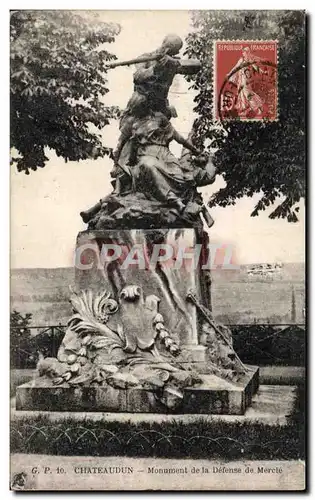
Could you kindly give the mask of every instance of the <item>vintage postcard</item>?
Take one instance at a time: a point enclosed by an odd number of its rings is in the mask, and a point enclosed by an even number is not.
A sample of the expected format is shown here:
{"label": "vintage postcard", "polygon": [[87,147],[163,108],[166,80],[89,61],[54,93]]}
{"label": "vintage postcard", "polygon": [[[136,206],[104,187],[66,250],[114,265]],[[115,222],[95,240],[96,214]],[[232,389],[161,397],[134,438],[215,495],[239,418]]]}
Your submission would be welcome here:
{"label": "vintage postcard", "polygon": [[10,488],[15,491],[305,491],[305,320],[304,224],[305,220],[305,11],[291,10],[126,11],[12,10],[10,14],[11,190],[11,288],[10,337],[11,409]]}

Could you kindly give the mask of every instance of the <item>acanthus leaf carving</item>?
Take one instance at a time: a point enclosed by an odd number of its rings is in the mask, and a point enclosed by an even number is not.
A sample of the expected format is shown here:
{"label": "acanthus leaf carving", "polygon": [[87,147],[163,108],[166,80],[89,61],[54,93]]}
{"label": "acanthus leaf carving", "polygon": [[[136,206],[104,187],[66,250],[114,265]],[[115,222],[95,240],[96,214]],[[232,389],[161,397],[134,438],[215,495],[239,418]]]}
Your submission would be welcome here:
{"label": "acanthus leaf carving", "polygon": [[[53,378],[54,384],[87,385],[95,383],[109,385],[121,389],[138,386],[153,391],[160,390],[167,386],[176,388],[175,393],[183,389],[178,389],[178,379],[187,380],[187,385],[191,385],[197,381],[182,368],[176,361],[174,355],[178,354],[179,348],[165,325],[163,316],[158,312],[159,298],[154,295],[144,296],[141,287],[130,285],[122,289],[117,302],[106,289],[97,293],[90,290],[73,293],[71,300],[73,314],[68,323],[68,328],[58,353],[58,359],[41,360],[38,366],[40,374]],[[109,318],[117,313],[117,320],[114,328]]]}

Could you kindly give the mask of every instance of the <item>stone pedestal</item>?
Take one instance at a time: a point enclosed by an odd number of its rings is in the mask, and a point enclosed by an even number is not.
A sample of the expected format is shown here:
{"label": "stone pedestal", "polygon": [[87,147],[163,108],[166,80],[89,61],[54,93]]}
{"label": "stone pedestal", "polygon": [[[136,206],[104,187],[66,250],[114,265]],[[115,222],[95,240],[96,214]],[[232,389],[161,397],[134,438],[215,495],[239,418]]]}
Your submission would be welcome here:
{"label": "stone pedestal", "polygon": [[211,314],[208,236],[193,229],[169,229],[147,229],[84,231],[78,235],[75,260],[76,288],[71,299],[74,315],[69,319],[67,331],[58,352],[58,357],[41,360],[38,366],[40,378],[17,388],[16,406],[18,410],[160,413],[244,414],[258,388],[258,368],[244,366],[233,349],[231,333],[228,328],[214,322]]}
{"label": "stone pedestal", "polygon": [[75,269],[76,273],[76,285],[79,290],[90,289],[97,291],[109,285],[114,297],[118,298],[119,293],[124,286],[133,284],[141,287],[145,296],[153,294],[159,298],[159,311],[163,316],[168,329],[185,354],[183,361],[199,362],[205,361],[204,350],[199,344],[200,331],[196,307],[186,300],[188,291],[192,289],[202,303],[211,310],[210,271],[201,267],[208,261],[208,238],[206,233],[199,235],[194,228],[185,229],[123,230],[85,231],[79,234],[77,240]]}
{"label": "stone pedestal", "polygon": [[243,415],[251,403],[253,395],[257,392],[258,387],[259,371],[257,367],[250,367],[249,373],[237,384],[221,379],[213,375],[203,375],[203,383],[195,387],[185,388],[181,404],[174,411],[162,404],[153,391],[145,390],[141,387],[136,387],[128,389],[116,389],[112,387],[95,385],[91,386],[70,387],[67,383],[60,387],[54,386],[51,380],[44,378],[36,379],[17,388],[16,397],[16,409],[24,411],[31,410],[73,412],[98,412],[159,413],[194,414],[212,414]]}

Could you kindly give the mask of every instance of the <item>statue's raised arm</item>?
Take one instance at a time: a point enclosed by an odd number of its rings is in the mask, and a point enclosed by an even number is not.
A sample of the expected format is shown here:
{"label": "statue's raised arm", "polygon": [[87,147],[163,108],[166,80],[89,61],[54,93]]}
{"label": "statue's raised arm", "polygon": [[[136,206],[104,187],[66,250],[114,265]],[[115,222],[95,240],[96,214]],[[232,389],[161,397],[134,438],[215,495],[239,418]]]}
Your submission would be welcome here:
{"label": "statue's raised arm", "polygon": [[135,116],[143,115],[144,108],[153,112],[158,111],[163,113],[168,118],[176,116],[175,110],[169,105],[168,98],[168,93],[175,77],[176,73],[186,74],[196,72],[200,69],[200,65],[199,61],[191,60],[181,60],[178,55],[183,45],[181,38],[173,33],[165,37],[161,46],[156,51],[142,55],[133,62],[137,63],[137,67],[133,77],[134,91],[132,96],[127,105],[124,116],[130,115]]}

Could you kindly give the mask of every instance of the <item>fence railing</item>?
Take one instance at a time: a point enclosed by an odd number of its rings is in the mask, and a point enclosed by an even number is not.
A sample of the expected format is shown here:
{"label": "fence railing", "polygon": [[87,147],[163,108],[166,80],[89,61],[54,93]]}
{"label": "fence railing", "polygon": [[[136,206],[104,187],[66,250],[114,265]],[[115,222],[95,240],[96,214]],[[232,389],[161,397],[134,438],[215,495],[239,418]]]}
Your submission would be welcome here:
{"label": "fence railing", "polygon": [[[250,364],[265,365],[272,365],[305,366],[305,324],[255,324],[228,324],[232,332],[234,348],[243,361]],[[68,325],[57,325],[41,326],[37,325],[22,327],[16,325],[12,326],[11,335],[11,366],[17,368],[35,367],[40,352],[46,357],[56,357]],[[18,333],[23,330],[22,335]]]}
{"label": "fence railing", "polygon": [[[257,327],[272,327],[276,328],[283,327],[296,327],[300,328],[305,329],[305,323],[268,323],[253,322],[249,323],[226,323],[226,326],[233,328],[240,327],[252,327],[256,326]],[[26,328],[30,330],[39,330],[42,334],[50,331],[53,333],[56,331],[64,331],[67,329],[67,325],[57,324],[59,325],[33,325],[25,327],[20,327],[16,325],[11,325],[11,328],[14,329]]]}

